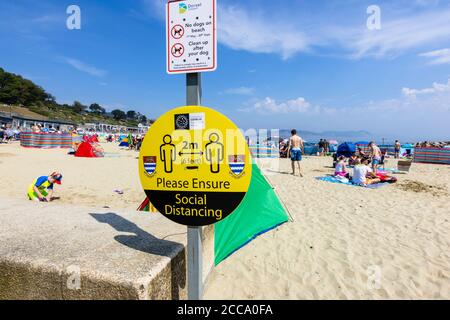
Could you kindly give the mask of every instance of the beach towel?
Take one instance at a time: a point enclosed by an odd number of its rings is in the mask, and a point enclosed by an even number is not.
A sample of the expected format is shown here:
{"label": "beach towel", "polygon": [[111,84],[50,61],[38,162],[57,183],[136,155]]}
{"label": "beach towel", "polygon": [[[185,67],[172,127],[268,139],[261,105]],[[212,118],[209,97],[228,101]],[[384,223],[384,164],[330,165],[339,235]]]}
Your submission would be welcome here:
{"label": "beach towel", "polygon": [[[331,183],[337,183],[346,185],[351,186],[358,187],[362,187],[362,186],[354,184],[347,179],[338,178],[333,176],[325,176],[323,177],[316,177],[317,180],[323,181]],[[366,186],[364,187],[366,188],[373,189],[377,189],[390,184],[388,183],[376,183],[378,184],[374,184]]]}
{"label": "beach towel", "polygon": [[378,169],[377,172],[383,174],[405,174],[405,172],[404,171],[400,171],[396,169],[392,168],[387,168],[383,169]]}

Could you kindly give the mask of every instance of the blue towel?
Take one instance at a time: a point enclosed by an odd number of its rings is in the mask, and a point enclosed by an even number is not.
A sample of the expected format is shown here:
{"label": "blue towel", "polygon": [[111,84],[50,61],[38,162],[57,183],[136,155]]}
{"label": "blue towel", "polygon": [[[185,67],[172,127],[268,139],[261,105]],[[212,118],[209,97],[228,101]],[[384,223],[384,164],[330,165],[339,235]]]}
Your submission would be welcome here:
{"label": "blue towel", "polygon": [[[324,177],[318,177],[315,179],[322,181],[333,183],[337,183],[351,186],[362,187],[362,186],[355,184],[349,181],[343,181],[333,176],[326,176]],[[366,188],[375,189],[382,187],[389,184],[389,183],[384,182],[386,183],[379,183],[366,186]]]}

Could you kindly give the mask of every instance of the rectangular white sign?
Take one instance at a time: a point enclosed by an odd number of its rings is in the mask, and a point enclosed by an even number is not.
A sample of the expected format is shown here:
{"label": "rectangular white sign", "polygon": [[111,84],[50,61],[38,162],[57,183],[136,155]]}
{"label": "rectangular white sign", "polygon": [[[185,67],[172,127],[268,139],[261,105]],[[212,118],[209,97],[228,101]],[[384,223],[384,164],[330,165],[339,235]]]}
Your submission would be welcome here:
{"label": "rectangular white sign", "polygon": [[216,0],[175,0],[167,3],[166,10],[167,64],[166,69],[169,74],[202,72],[213,71],[217,69],[217,42],[216,19]]}

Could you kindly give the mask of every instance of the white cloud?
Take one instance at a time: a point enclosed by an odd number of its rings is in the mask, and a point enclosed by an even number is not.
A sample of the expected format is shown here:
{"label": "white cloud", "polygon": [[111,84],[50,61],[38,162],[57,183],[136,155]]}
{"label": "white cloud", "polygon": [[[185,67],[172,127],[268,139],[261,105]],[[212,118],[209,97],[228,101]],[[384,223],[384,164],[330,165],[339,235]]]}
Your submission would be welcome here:
{"label": "white cloud", "polygon": [[431,88],[419,89],[402,89],[404,94],[394,99],[371,101],[358,106],[333,108],[328,106],[324,107],[315,105],[302,98],[284,101],[278,101],[269,97],[251,104],[251,106],[239,110],[244,114],[250,114],[255,120],[267,126],[285,128],[289,126],[294,126],[314,129],[325,130],[332,128],[336,130],[365,130],[385,136],[389,135],[393,137],[415,137],[412,139],[450,139],[450,129],[447,122],[450,117],[450,82],[446,84],[434,84]]}
{"label": "white cloud", "polygon": [[[266,15],[262,14],[251,14],[242,7],[222,5],[219,23],[220,41],[225,45],[233,49],[259,53],[276,53],[286,59],[302,52],[312,52],[322,48],[331,48],[342,49],[348,52],[350,57],[354,59],[360,59],[365,57],[388,58],[397,56],[418,48],[450,39],[450,9],[434,9],[419,13],[399,14],[397,18],[388,20],[382,12],[381,30],[372,31],[361,25],[338,25],[325,22],[319,23],[321,18],[312,16],[309,20],[303,19],[299,21],[290,23],[278,23]],[[430,6],[435,2],[425,1],[420,4]],[[292,16],[285,19],[292,21]],[[443,56],[441,61],[446,60]]]}
{"label": "white cloud", "polygon": [[450,9],[445,10],[437,10],[420,14],[415,14],[394,20],[387,21],[382,18],[381,30],[371,31],[367,29],[343,29],[336,28],[339,31],[330,31],[329,36],[334,37],[342,46],[347,48],[352,52],[351,57],[357,59],[369,56],[378,58],[389,57],[394,57],[404,53],[410,50],[441,41],[447,41],[450,37]]}
{"label": "white cloud", "polygon": [[283,21],[278,22],[272,19],[267,19],[267,17],[251,14],[241,7],[221,5],[219,8],[220,12],[218,24],[219,41],[230,48],[238,50],[243,50],[256,53],[275,53],[281,55],[283,59],[287,59],[300,52],[309,51],[311,42],[302,31],[291,24],[288,24]]}
{"label": "white cloud", "polygon": [[317,113],[321,111],[320,107],[312,105],[302,97],[295,99],[282,102],[278,102],[274,99],[270,97],[266,97],[266,98],[260,101],[255,102],[252,107],[240,109],[240,111],[251,112],[256,112],[260,114],[265,114],[269,115],[274,114],[303,113]]}
{"label": "white cloud", "polygon": [[445,64],[450,64],[450,48],[444,48],[446,49],[437,50],[424,53],[420,54],[419,56],[430,58],[431,58],[430,64],[434,65]]}
{"label": "white cloud", "polygon": [[238,95],[251,95],[254,93],[255,89],[256,88],[250,87],[240,86],[242,87],[235,88],[231,88],[224,91],[225,94]]}
{"label": "white cloud", "polygon": [[71,66],[76,69],[87,74],[98,77],[102,77],[106,75],[107,71],[99,69],[93,66],[91,66],[87,64],[76,59],[70,58],[64,58],[64,61]]}
{"label": "white cloud", "polygon": [[[321,12],[307,15],[298,15],[299,8],[288,13],[277,13],[277,19],[262,7],[249,9],[243,5],[232,5],[225,3],[219,3],[218,26],[218,39],[220,43],[230,48],[255,53],[266,53],[279,55],[284,59],[290,58],[300,53],[313,53],[320,54],[322,49],[332,49],[353,59],[360,59],[365,57],[390,58],[404,54],[411,50],[416,50],[428,45],[434,45],[450,41],[450,8],[443,6],[438,7],[439,0],[417,0],[404,7],[387,12],[386,6],[381,6],[381,30],[368,30],[365,25],[358,19],[352,20],[348,18],[350,13],[357,14],[354,8],[348,8],[347,4],[340,7],[326,5]],[[149,14],[164,19],[164,0],[141,0]],[[334,22],[324,21],[323,17],[331,14]],[[361,18],[368,18],[364,9],[361,13]],[[408,10],[418,6],[419,10]]]}
{"label": "white cloud", "polygon": [[[447,83],[436,83],[435,81],[431,87],[427,88],[419,89],[403,88],[402,91],[403,95],[408,98],[417,98],[418,95],[437,95],[445,93],[450,93],[450,78]],[[448,103],[450,107],[450,100],[448,100]]]}

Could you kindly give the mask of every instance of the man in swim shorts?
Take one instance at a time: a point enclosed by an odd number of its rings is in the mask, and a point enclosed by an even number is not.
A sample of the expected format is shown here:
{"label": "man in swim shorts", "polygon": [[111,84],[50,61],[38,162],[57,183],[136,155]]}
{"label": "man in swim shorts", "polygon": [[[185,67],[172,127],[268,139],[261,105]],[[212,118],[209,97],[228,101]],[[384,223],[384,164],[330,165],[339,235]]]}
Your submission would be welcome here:
{"label": "man in swim shorts", "polygon": [[372,169],[374,174],[376,175],[377,173],[378,166],[380,163],[382,158],[382,154],[380,149],[373,141],[369,143],[370,155],[372,162]]}
{"label": "man in swim shorts", "polygon": [[52,200],[53,190],[54,183],[61,184],[62,178],[62,174],[54,172],[48,176],[42,176],[34,180],[33,183],[29,186],[27,194],[30,200],[44,202],[49,202]]}
{"label": "man in swim shorts", "polygon": [[294,128],[291,132],[291,138],[289,139],[288,148],[288,155],[291,159],[292,169],[292,175],[295,175],[295,164],[297,164],[300,177],[303,177],[301,170],[300,162],[302,159],[302,151],[304,148],[304,144],[302,138],[297,135],[297,132]]}

